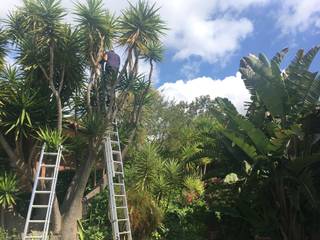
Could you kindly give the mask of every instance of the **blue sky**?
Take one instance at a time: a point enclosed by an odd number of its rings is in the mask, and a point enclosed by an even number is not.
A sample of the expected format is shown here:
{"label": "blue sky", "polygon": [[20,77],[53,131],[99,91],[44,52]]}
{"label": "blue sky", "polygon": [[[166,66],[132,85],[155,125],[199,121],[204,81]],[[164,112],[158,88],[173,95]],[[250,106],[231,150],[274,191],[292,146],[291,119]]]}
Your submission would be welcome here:
{"label": "blue sky", "polygon": [[[168,25],[170,30],[164,40],[166,49],[164,61],[157,65],[154,83],[168,99],[191,101],[198,96],[208,94],[213,97],[220,96],[230,98],[241,112],[243,109],[243,102],[247,100],[249,96],[241,80],[241,75],[237,73],[240,59],[250,53],[256,54],[262,52],[271,57],[278,51],[285,47],[289,47],[290,51],[283,66],[291,59],[299,48],[308,49],[320,43],[320,5],[319,0],[206,0],[148,0],[160,6],[161,15]],[[104,0],[107,8],[119,14],[122,9],[129,5],[126,0]],[[11,0],[3,3],[0,12],[0,17],[4,17],[9,9],[16,5],[20,5],[23,0]],[[320,58],[318,55],[311,69],[320,70]],[[72,1],[62,0],[64,7],[70,11],[72,7]],[[132,0],[133,4],[138,0]],[[148,68],[144,65],[143,70]]]}

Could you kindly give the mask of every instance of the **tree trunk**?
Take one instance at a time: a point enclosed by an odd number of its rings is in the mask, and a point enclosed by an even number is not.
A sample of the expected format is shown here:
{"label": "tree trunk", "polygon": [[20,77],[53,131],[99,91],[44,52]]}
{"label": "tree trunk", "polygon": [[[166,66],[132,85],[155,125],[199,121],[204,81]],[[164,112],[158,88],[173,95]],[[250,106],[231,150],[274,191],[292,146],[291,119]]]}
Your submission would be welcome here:
{"label": "tree trunk", "polygon": [[1,207],[0,209],[1,213],[1,227],[4,228],[5,228],[5,223],[4,218],[5,212],[4,208]]}
{"label": "tree trunk", "polygon": [[57,120],[57,128],[59,133],[61,134],[62,132],[62,121],[63,117],[62,110],[62,105],[60,95],[59,96],[58,92],[54,92],[56,93],[54,94],[56,99],[57,109],[57,115],[58,113]]}
{"label": "tree trunk", "polygon": [[89,149],[89,154],[88,158],[76,174],[73,181],[73,182],[77,183],[71,185],[68,191],[68,195],[65,201],[63,208],[63,214],[61,236],[62,240],[77,240],[77,220],[82,219],[82,201],[86,186],[93,166],[95,161],[95,155],[93,145],[91,142]]}
{"label": "tree trunk", "polygon": [[59,203],[56,196],[55,197],[52,208],[52,213],[51,217],[52,223],[52,230],[54,234],[59,234],[61,231],[62,222],[62,218],[59,206]]}

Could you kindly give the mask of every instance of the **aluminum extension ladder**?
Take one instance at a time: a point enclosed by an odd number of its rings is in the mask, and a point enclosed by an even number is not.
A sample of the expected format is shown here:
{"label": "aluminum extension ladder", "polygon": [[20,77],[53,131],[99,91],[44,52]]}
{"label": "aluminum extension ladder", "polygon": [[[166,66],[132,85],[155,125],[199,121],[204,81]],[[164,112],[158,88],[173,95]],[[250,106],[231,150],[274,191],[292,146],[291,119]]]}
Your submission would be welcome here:
{"label": "aluminum extension ladder", "polygon": [[112,226],[113,236],[113,240],[132,240],[132,236],[129,217],[129,213],[128,209],[126,192],[124,178],[124,171],[121,153],[121,150],[117,123],[113,123],[113,130],[107,132],[104,143],[104,155],[106,163],[107,169],[109,192],[109,205],[111,222]]}
{"label": "aluminum extension ladder", "polygon": [[[62,152],[62,146],[59,147],[57,152],[46,152],[46,144],[43,144],[40,155],[40,158],[38,164],[29,207],[26,220],[23,237],[23,240],[31,239],[35,239],[48,240],[48,233],[50,222],[50,218],[53,204],[55,196],[55,192],[59,169]],[[43,209],[42,215],[35,218],[34,213],[34,209]],[[35,198],[41,196],[43,201],[39,205],[35,204]],[[35,229],[34,234],[30,231]]]}

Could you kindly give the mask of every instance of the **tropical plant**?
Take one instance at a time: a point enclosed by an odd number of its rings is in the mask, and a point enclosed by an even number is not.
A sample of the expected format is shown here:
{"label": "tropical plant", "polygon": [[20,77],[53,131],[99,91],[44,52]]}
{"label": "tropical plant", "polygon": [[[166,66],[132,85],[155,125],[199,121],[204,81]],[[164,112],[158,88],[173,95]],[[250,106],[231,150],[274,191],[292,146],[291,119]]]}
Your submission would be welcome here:
{"label": "tropical plant", "polygon": [[65,142],[66,138],[67,137],[62,136],[58,131],[49,129],[48,128],[44,129],[42,129],[40,128],[37,132],[38,137],[41,142],[45,142],[47,145],[47,149],[54,150],[58,150],[59,147]]}
{"label": "tropical plant", "polygon": [[130,208],[131,227],[133,234],[133,238],[138,239],[144,240],[150,238],[153,231],[154,231],[159,227],[162,220],[162,212],[156,204],[148,192],[142,191],[130,191],[128,194],[128,204]]}
{"label": "tropical plant", "polygon": [[[232,152],[239,148],[245,155],[242,170],[236,172],[245,177],[231,181],[240,186],[237,200],[232,206],[238,210],[232,214],[244,220],[248,225],[243,227],[251,227],[251,235],[274,237],[281,237],[285,239],[306,239],[312,234],[312,230],[306,228],[305,216],[313,211],[318,212],[318,200],[313,179],[317,171],[313,167],[317,165],[318,157],[316,149],[312,147],[315,142],[309,142],[315,132],[305,131],[306,127],[304,119],[313,119],[320,94],[319,81],[316,73],[310,73],[307,69],[319,48],[315,47],[304,56],[300,50],[296,58],[282,74],[280,70],[279,64],[286,50],[279,53],[269,62],[264,55],[255,56],[251,55],[242,60],[240,69],[246,85],[252,95],[253,102],[249,108],[247,118],[239,115],[232,104],[225,99],[216,99],[215,121],[213,124],[218,132],[229,140],[223,144],[234,146],[228,150]],[[309,222],[312,226],[318,222],[313,218],[313,222]],[[301,92],[298,91],[297,85],[301,86]],[[250,165],[250,172],[247,171],[247,165]],[[262,122],[257,120],[263,116]]]}
{"label": "tropical plant", "polygon": [[5,173],[0,176],[0,196],[1,216],[1,226],[4,227],[4,217],[5,211],[9,209],[8,208],[12,207],[16,204],[16,200],[17,194],[19,190],[17,181],[16,176],[12,173],[3,172]]}
{"label": "tropical plant", "polygon": [[0,71],[3,68],[5,55],[6,55],[6,45],[8,41],[7,36],[7,35],[1,28],[0,30]]}

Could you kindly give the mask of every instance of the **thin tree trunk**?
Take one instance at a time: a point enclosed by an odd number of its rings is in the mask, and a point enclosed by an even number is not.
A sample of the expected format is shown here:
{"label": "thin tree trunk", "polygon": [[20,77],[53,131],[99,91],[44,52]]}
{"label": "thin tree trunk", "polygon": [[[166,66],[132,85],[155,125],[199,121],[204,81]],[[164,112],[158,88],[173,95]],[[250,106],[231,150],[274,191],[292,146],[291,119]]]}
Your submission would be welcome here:
{"label": "thin tree trunk", "polygon": [[[133,128],[130,134],[128,139],[128,143],[127,143],[122,151],[122,159],[125,160],[129,147],[132,143],[134,139],[137,129],[138,124],[142,110],[143,104],[143,100],[146,96],[150,88],[151,84],[151,80],[153,72],[153,63],[151,59],[150,60],[150,70],[148,80],[148,84],[144,91],[143,92],[141,97],[141,101],[136,111],[135,109],[133,112],[132,119]],[[136,105],[135,108],[136,109]]]}

